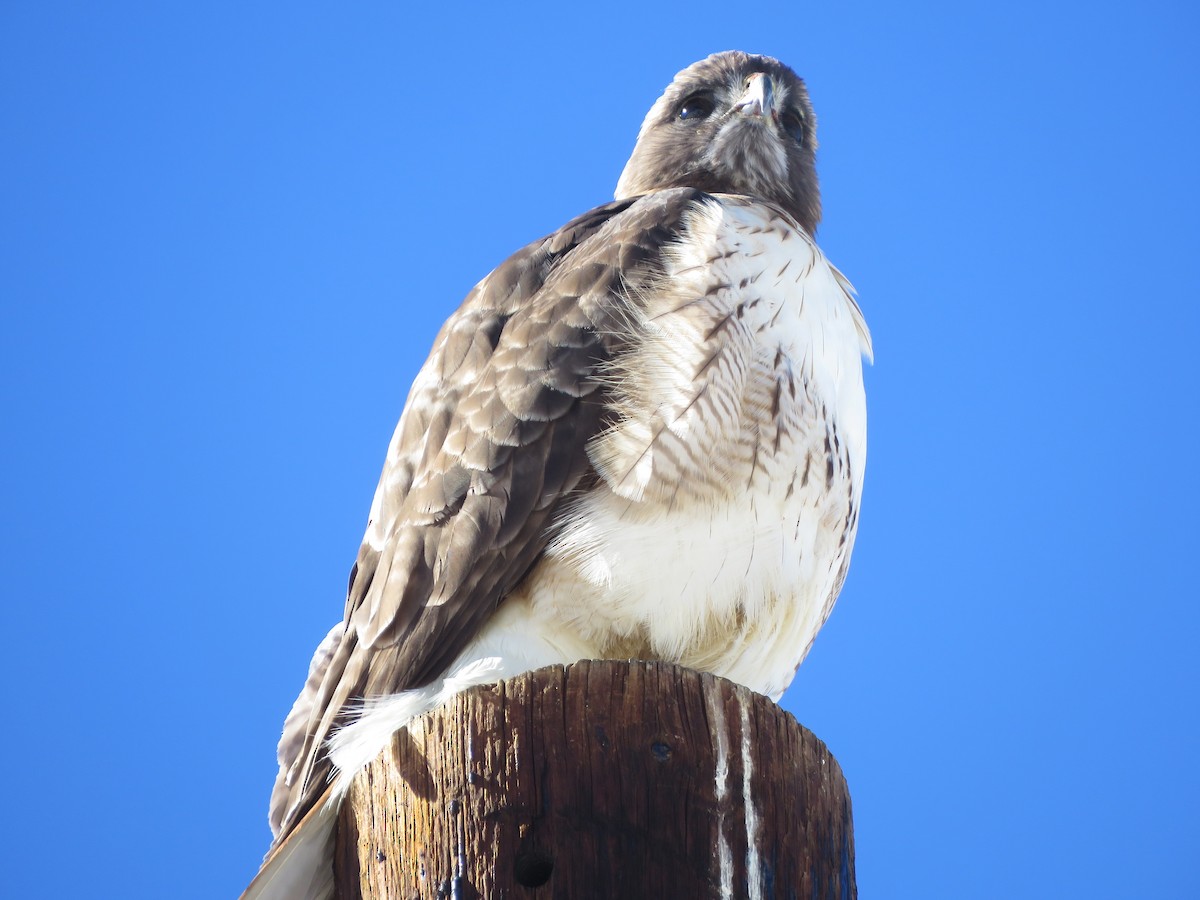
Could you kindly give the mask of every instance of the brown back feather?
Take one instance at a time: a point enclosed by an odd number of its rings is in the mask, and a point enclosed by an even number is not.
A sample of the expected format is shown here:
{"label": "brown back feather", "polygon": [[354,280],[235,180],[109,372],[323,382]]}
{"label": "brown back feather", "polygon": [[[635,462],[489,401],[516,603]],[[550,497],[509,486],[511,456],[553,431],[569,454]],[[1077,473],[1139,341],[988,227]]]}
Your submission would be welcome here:
{"label": "brown back feather", "polygon": [[549,542],[561,502],[591,474],[584,447],[606,423],[605,389],[596,369],[622,350],[628,304],[661,273],[661,250],[678,235],[683,214],[706,195],[687,188],[600,206],[512,256],[479,284],[444,325],[412,390],[391,446],[373,509],[373,520],[354,567],[347,598],[345,630],[322,672],[300,750],[277,781],[270,808],[277,846],[326,790],[331,770],[324,744],[356,701],[420,687],[437,679],[470,642],[499,603],[530,570]]}

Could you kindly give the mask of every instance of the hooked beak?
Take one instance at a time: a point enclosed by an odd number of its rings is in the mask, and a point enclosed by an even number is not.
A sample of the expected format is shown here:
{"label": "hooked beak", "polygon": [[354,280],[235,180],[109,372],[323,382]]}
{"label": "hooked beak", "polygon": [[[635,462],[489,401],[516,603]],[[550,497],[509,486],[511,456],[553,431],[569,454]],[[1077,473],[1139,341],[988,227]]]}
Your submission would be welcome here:
{"label": "hooked beak", "polygon": [[775,115],[774,96],[773,86],[770,77],[764,73],[755,73],[749,76],[745,91],[733,108],[743,115],[774,119]]}

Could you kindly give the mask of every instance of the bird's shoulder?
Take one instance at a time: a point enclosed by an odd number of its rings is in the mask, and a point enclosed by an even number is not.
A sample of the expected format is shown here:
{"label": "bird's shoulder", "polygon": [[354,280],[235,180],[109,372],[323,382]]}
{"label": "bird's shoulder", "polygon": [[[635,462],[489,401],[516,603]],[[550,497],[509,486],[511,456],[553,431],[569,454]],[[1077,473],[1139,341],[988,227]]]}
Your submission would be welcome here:
{"label": "bird's shoulder", "polygon": [[389,690],[423,682],[444,667],[461,648],[458,633],[465,639],[541,553],[556,502],[577,487],[589,468],[585,446],[605,424],[605,381],[596,374],[625,347],[630,306],[661,278],[670,247],[681,239],[693,210],[711,199],[701,191],[679,188],[605,204],[587,212],[517,251],[479,282],[439,332],[429,356],[415,380],[389,450],[347,596],[346,619],[366,646],[406,643],[406,660]]}
{"label": "bird's shoulder", "polygon": [[[717,202],[713,195],[693,189],[677,188],[600,205],[570,220],[560,228],[522,247],[480,280],[443,325],[413,383],[388,452],[370,516],[367,542],[380,545],[394,526],[393,518],[424,472],[435,469],[436,453],[448,446],[467,451],[465,429],[486,427],[492,436],[519,446],[525,443],[519,424],[554,419],[554,411],[548,404],[537,410],[537,393],[545,400],[591,392],[596,386],[589,377],[598,356],[619,352],[628,299],[644,296],[645,286],[661,280],[667,259],[687,236],[696,210]],[[499,435],[497,418],[486,421],[482,406],[499,403],[510,413],[519,433]]]}

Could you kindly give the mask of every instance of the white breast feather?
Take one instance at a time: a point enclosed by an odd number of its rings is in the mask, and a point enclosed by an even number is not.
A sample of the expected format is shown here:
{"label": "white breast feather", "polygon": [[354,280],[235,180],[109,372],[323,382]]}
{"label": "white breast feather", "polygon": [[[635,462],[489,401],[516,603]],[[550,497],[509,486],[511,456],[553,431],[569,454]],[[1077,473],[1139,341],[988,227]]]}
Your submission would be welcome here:
{"label": "white breast feather", "polygon": [[692,218],[690,236],[675,251],[660,293],[643,298],[639,343],[614,367],[613,382],[623,393],[620,423],[593,443],[590,456],[606,485],[577,501],[532,585],[531,600],[544,614],[583,634],[610,656],[627,649],[720,674],[776,698],[785,690],[836,596],[852,546],[865,459],[865,413],[860,355],[870,352],[866,329],[845,281],[804,234],[764,207],[731,199],[701,207]]}

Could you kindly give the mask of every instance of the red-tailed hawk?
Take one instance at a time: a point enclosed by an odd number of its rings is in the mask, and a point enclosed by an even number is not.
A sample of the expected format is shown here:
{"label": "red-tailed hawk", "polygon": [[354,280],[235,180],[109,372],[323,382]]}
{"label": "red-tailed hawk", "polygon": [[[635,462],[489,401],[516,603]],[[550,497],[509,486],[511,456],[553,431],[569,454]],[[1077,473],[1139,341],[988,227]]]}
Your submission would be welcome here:
{"label": "red-tailed hawk", "polygon": [[815,165],[815,119],[803,81],[772,58],[727,51],[681,71],[648,113],[612,201],[520,250],[479,282],[443,327],[413,386],[390,448],[350,584],[344,618],[317,648],[306,684],[285,723],[270,816],[277,843],[247,897],[325,897],[331,889],[329,846],[334,810],[350,780],[408,721],[465,687],[546,665],[589,658],[660,659],[715,673],[779,699],[828,615],[846,574],[857,525],[867,443],[861,356],[870,354],[870,338],[850,286],[812,242],[821,211]]}

